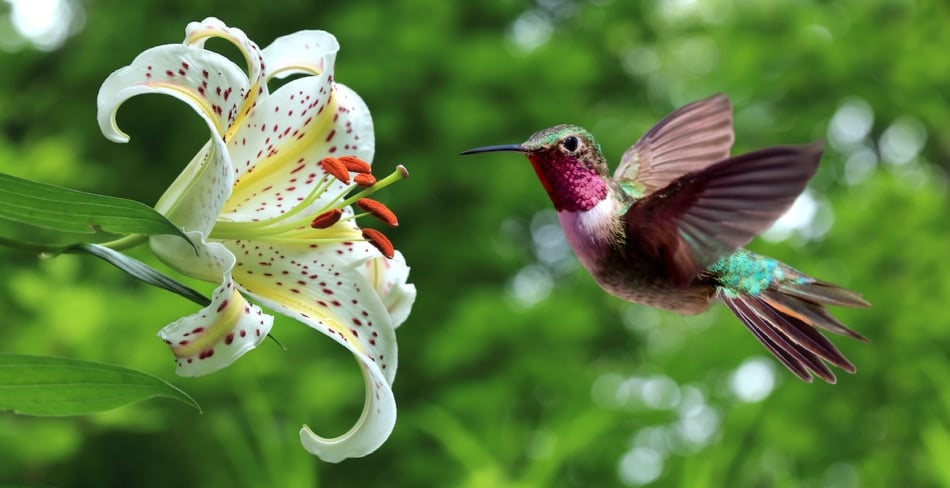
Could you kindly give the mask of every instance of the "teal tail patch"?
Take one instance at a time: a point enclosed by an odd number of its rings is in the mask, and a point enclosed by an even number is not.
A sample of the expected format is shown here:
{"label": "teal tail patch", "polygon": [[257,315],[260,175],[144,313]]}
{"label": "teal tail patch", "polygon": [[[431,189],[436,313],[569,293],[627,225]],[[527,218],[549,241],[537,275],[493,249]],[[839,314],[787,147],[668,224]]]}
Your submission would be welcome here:
{"label": "teal tail patch", "polygon": [[720,282],[719,297],[753,334],[777,359],[802,380],[811,382],[814,375],[830,383],[836,383],[836,377],[825,362],[851,373],[855,373],[855,367],[818,329],[868,342],[867,338],[852,330],[830,315],[824,306],[831,305],[846,307],[866,307],[870,305],[859,294],[833,284],[812,278],[774,260],[742,250],[730,256],[722,259],[709,269]]}

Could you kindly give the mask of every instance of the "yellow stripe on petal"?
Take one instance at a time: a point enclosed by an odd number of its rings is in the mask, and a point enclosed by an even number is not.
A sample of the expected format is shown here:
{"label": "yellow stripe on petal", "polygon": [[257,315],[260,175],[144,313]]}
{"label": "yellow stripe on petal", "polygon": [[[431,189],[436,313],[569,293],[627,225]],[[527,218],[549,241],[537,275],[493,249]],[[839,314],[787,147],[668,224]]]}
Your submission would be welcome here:
{"label": "yellow stripe on petal", "polygon": [[394,376],[396,363],[396,343],[391,318],[377,292],[358,269],[364,261],[379,254],[365,242],[357,241],[327,244],[317,244],[304,242],[236,241],[222,241],[238,259],[233,271],[234,279],[245,292],[264,306],[302,322],[330,337],[346,347],[363,360],[375,363],[390,381]]}
{"label": "yellow stripe on petal", "polygon": [[198,313],[184,317],[162,329],[158,334],[172,350],[176,357],[178,374],[182,376],[197,376],[211,373],[228,366],[241,356],[261,343],[270,331],[273,321],[273,317],[262,312],[260,308],[246,301],[227,276],[228,281],[216,290],[212,303]]}

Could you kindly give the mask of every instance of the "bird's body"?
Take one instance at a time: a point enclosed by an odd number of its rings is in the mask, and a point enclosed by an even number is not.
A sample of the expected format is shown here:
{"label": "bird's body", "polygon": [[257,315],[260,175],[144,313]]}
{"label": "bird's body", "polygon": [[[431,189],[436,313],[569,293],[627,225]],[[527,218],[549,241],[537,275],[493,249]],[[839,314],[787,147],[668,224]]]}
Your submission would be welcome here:
{"label": "bird's body", "polygon": [[564,234],[581,263],[606,292],[625,300],[685,314],[703,313],[715,301],[723,301],[775,357],[801,378],[810,381],[813,374],[833,383],[836,378],[822,360],[851,372],[855,369],[815,327],[864,340],[828,314],[823,305],[868,306],[856,293],[815,279],[773,259],[747,251],[741,247],[773,223],[792,203],[816,171],[822,145],[777,146],[730,158],[729,153],[733,140],[731,106],[725,96],[719,95],[682,107],[655,126],[627,151],[612,177],[602,152],[592,135],[580,126],[562,125],[539,131],[523,144],[480,148],[463,153],[510,150],[526,154],[556,209]]}

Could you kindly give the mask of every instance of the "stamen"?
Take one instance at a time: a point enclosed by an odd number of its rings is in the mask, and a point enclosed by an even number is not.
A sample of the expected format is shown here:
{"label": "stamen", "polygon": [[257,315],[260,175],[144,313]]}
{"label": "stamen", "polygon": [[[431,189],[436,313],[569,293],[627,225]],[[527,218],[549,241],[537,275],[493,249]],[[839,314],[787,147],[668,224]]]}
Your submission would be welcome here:
{"label": "stamen", "polygon": [[368,198],[361,198],[354,203],[357,207],[383,222],[392,227],[398,227],[398,221],[396,215],[387,207],[379,201]]}
{"label": "stamen", "polygon": [[380,232],[374,229],[368,228],[364,228],[362,231],[362,237],[375,247],[387,258],[393,259],[395,250],[393,244]]}
{"label": "stamen", "polygon": [[340,181],[346,184],[350,184],[350,177],[346,166],[337,158],[328,157],[318,161],[325,171],[336,178]]}
{"label": "stamen", "polygon": [[371,172],[371,167],[369,163],[355,156],[348,155],[339,157],[338,159],[346,168],[348,171],[367,174]]}
{"label": "stamen", "polygon": [[401,165],[398,165],[393,173],[380,180],[378,180],[376,184],[348,197],[338,204],[334,201],[335,206],[344,207],[352,204],[358,200],[386,187],[395,182],[407,178],[409,174],[405,167]]}
{"label": "stamen", "polygon": [[313,229],[325,229],[333,225],[338,222],[343,214],[342,209],[334,208],[323,213],[314,218],[310,225]]}
{"label": "stamen", "polygon": [[377,180],[372,174],[368,173],[359,173],[353,176],[353,182],[362,187],[370,187],[375,184]]}

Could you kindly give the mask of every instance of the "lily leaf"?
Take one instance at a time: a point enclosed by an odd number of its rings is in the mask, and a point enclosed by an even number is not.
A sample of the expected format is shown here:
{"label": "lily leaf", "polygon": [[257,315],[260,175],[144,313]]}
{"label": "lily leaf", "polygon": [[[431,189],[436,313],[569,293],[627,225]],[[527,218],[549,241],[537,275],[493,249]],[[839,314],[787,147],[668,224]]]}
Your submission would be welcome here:
{"label": "lily leaf", "polygon": [[74,253],[83,252],[101,258],[130,275],[148,284],[177,294],[202,306],[208,306],[212,301],[197,291],[162,273],[148,265],[132,257],[104,246],[90,243],[73,245],[64,252]]}
{"label": "lily leaf", "polygon": [[143,372],[107,364],[61,358],[24,355],[0,354],[0,410],[8,410],[20,414],[40,416],[69,416],[90,414],[110,410],[135,402],[156,397],[173,398],[200,410],[198,404],[186,393],[161,379]]}
{"label": "lily leaf", "polygon": [[[102,233],[121,234],[174,234],[187,238],[183,232],[162,215],[149,206],[137,201],[74,190],[24,179],[0,173],[0,219],[65,233],[94,234]],[[3,236],[9,238],[16,236]]]}

